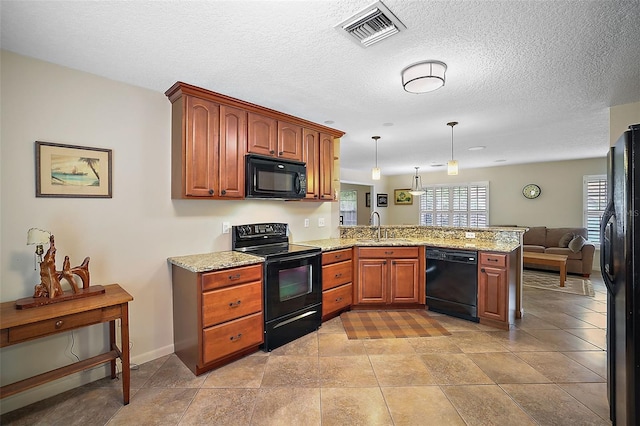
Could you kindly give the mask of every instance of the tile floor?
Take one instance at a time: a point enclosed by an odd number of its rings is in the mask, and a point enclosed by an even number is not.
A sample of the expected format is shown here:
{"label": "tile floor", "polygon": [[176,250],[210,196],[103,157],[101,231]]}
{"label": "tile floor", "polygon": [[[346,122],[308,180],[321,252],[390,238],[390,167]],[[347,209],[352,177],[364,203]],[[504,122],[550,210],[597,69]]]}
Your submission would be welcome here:
{"label": "tile floor", "polygon": [[121,406],[121,382],[104,379],[3,415],[0,424],[59,425],[192,425],[483,425],[488,424],[609,425],[606,392],[606,294],[600,278],[592,276],[596,294],[595,298],[528,288],[524,290],[524,317],[508,332],[445,316],[438,316],[438,320],[451,332],[451,336],[407,339],[348,340],[339,318],[328,321],[318,331],[269,353],[258,352],[217,370],[195,377],[174,354],[149,362],[132,371],[132,396],[129,406]]}

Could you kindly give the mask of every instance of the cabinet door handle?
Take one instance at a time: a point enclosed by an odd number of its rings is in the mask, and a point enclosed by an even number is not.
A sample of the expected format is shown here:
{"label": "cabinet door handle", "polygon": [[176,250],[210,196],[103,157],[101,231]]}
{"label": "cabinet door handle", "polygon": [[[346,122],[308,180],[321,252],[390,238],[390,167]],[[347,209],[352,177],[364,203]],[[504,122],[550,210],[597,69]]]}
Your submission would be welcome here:
{"label": "cabinet door handle", "polygon": [[385,251],[385,254],[387,255],[391,255],[395,252],[393,251]]}
{"label": "cabinet door handle", "polygon": [[221,193],[223,195],[227,194],[226,193],[226,190],[222,190]]}
{"label": "cabinet door handle", "polygon": [[278,154],[280,156],[282,156],[284,154],[281,150]]}
{"label": "cabinet door handle", "polygon": [[60,328],[63,324],[64,322],[62,320],[58,320],[57,322],[56,320],[55,327],[56,329]]}
{"label": "cabinet door handle", "polygon": [[338,260],[336,259],[340,259],[342,258],[342,254],[338,254],[340,255],[336,255],[335,254],[334,259]]}
{"label": "cabinet door handle", "polygon": [[234,308],[239,307],[241,303],[241,300],[239,300],[235,302],[230,302],[229,305],[229,307]]}
{"label": "cabinet door handle", "polygon": [[276,152],[274,150],[270,150],[269,152],[270,154],[274,154]]}
{"label": "cabinet door handle", "polygon": [[214,191],[213,189],[209,189],[208,193],[210,194],[208,195],[214,195]]}
{"label": "cabinet door handle", "polygon": [[498,262],[498,259],[492,258],[488,258],[487,260],[491,262]]}
{"label": "cabinet door handle", "polygon": [[339,302],[343,300],[343,298],[341,297],[339,297],[335,299],[335,302]]}
{"label": "cabinet door handle", "polygon": [[342,273],[338,273],[333,277],[338,278],[340,278],[342,275]]}
{"label": "cabinet door handle", "polygon": [[233,341],[238,341],[242,336],[242,334],[240,333],[235,336],[230,336],[230,341],[235,342]]}
{"label": "cabinet door handle", "polygon": [[396,261],[392,261],[392,264],[395,265],[396,263]]}
{"label": "cabinet door handle", "polygon": [[227,278],[230,280],[236,280],[240,279],[241,274],[237,273],[239,274],[231,275]]}
{"label": "cabinet door handle", "polygon": [[485,269],[483,268],[481,268],[481,272],[484,273],[485,271]]}

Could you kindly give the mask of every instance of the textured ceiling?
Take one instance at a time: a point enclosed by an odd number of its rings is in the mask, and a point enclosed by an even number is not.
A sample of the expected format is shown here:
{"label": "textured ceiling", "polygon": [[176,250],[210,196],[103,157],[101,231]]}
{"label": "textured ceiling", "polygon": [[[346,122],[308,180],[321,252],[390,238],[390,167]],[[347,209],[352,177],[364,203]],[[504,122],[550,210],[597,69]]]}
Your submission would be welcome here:
{"label": "textured ceiling", "polygon": [[[451,129],[446,122],[459,121],[454,131],[455,155],[462,171],[466,168],[605,156],[609,142],[609,107],[640,101],[640,0],[584,1],[416,1],[384,0],[385,5],[404,23],[408,29],[364,50],[333,27],[373,2],[369,0],[304,1],[1,1],[1,47],[10,51],[161,92],[179,80],[320,123],[346,132],[342,145],[341,164],[344,168],[367,170],[373,166],[375,145],[370,136],[380,135],[378,162],[384,174],[410,174],[418,165],[422,172],[432,171],[431,163],[445,163],[451,157]],[[446,85],[437,91],[420,95],[410,94],[402,90],[400,72],[405,66],[430,58],[447,63]],[[469,146],[486,145],[483,151],[468,151]]]}

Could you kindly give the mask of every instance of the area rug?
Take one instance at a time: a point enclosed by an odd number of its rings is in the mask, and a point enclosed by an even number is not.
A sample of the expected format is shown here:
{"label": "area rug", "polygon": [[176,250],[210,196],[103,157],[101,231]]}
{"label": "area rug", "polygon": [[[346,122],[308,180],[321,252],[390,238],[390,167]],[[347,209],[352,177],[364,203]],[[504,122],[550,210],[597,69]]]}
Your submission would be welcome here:
{"label": "area rug", "polygon": [[564,288],[559,286],[559,273],[555,272],[545,272],[541,271],[523,270],[523,286],[534,288],[581,295],[595,297],[595,292],[590,279],[577,276],[567,275]]}
{"label": "area rug", "polygon": [[380,311],[364,311],[349,311],[340,315],[345,330],[349,339],[376,339],[442,336],[451,335],[448,331],[433,318],[428,315],[426,311],[418,310]]}

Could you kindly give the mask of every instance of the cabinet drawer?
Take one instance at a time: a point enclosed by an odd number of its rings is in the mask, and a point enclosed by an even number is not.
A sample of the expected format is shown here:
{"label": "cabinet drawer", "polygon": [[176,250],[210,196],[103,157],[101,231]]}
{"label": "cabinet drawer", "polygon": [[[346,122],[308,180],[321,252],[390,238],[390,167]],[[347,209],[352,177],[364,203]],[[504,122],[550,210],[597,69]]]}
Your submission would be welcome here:
{"label": "cabinet drawer", "polygon": [[352,249],[345,249],[341,250],[338,250],[322,253],[322,266],[338,262],[341,262],[352,259]]}
{"label": "cabinet drawer", "polygon": [[481,251],[479,259],[481,264],[484,265],[499,267],[506,267],[507,255],[503,254],[487,253],[482,253]]}
{"label": "cabinet drawer", "polygon": [[331,313],[349,306],[352,304],[352,284],[350,283],[345,285],[323,292],[323,302],[322,313],[323,317]]}
{"label": "cabinet drawer", "polygon": [[202,303],[203,309],[203,326],[206,327],[241,317],[250,314],[258,312],[262,310],[262,282],[258,281],[253,283],[239,285],[203,293]]}
{"label": "cabinet drawer", "polygon": [[8,341],[12,343],[44,336],[66,330],[69,330],[88,325],[102,322],[103,317],[101,308],[90,311],[54,318],[38,322],[10,328],[8,335]]}
{"label": "cabinet drawer", "polygon": [[362,258],[417,258],[419,255],[419,247],[394,247],[390,246],[388,247],[369,247],[359,248],[359,257]]}
{"label": "cabinet drawer", "polygon": [[352,281],[352,261],[347,261],[328,265],[323,267],[322,272],[322,289],[327,290]]}
{"label": "cabinet drawer", "polygon": [[262,272],[263,268],[262,264],[247,266],[202,274],[202,290],[204,291],[227,286],[255,281],[262,280]]}
{"label": "cabinet drawer", "polygon": [[203,362],[206,364],[231,354],[253,346],[263,343],[263,317],[261,312],[255,314],[215,326],[207,328],[203,330]]}

